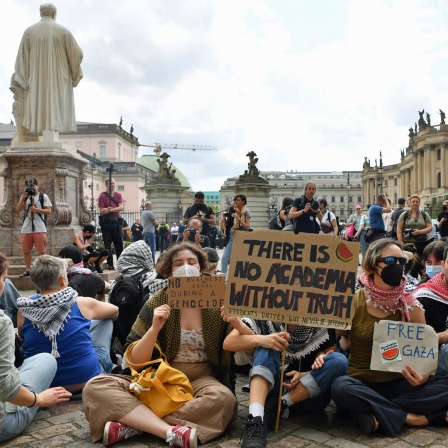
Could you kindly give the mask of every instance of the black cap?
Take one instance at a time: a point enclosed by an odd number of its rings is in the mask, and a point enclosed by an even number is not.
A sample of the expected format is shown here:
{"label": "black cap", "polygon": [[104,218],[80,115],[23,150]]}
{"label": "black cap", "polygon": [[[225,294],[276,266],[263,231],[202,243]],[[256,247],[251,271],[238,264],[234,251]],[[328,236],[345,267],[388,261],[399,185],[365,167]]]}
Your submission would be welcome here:
{"label": "black cap", "polygon": [[71,246],[67,246],[60,250],[59,254],[59,258],[70,259],[76,264],[80,263],[83,259],[83,254],[81,250],[76,246],[74,245],[69,245]]}
{"label": "black cap", "polygon": [[398,204],[399,204],[401,205],[406,203],[406,202],[405,198],[399,198],[398,200]]}

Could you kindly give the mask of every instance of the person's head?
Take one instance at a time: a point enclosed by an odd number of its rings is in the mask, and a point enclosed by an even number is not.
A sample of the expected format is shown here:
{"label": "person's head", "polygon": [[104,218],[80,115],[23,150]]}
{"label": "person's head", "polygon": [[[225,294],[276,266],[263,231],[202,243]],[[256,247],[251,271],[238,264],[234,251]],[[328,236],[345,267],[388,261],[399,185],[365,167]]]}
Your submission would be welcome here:
{"label": "person's head", "polygon": [[91,238],[95,233],[95,226],[91,224],[88,224],[84,226],[82,230],[84,237],[89,238]]}
{"label": "person's head", "polygon": [[183,243],[174,246],[163,254],[164,256],[158,259],[156,266],[156,271],[164,277],[167,278],[178,268],[186,264],[188,265],[197,267],[201,273],[206,267],[207,258],[205,254],[190,243]]}
{"label": "person's head", "polygon": [[163,217],[161,220],[161,224],[164,225],[166,224],[166,221]]}
{"label": "person's head", "polygon": [[233,200],[234,206],[236,209],[240,210],[247,204],[247,200],[246,196],[242,194],[239,194],[235,196]]}
{"label": "person's head", "polygon": [[50,3],[46,3],[41,5],[40,6],[40,13],[41,17],[50,17],[54,19],[56,18],[57,11],[56,6]]}
{"label": "person's head", "polygon": [[135,218],[135,223],[138,224],[140,224],[140,218],[138,217]]}
{"label": "person's head", "polygon": [[200,220],[196,219],[192,219],[188,221],[187,228],[189,230],[195,229],[196,230],[200,233],[202,230],[202,223]]}
{"label": "person's head", "polygon": [[381,193],[376,198],[376,205],[382,206],[383,207],[387,204],[386,199],[386,198],[385,194]]}
{"label": "person's head", "polygon": [[409,204],[410,208],[414,211],[418,210],[420,206],[420,197],[416,194],[414,194],[409,197]]}
{"label": "person's head", "polygon": [[2,294],[4,289],[6,277],[7,275],[8,265],[9,265],[6,257],[1,251],[0,253],[0,295]]}
{"label": "person's head", "polygon": [[407,260],[403,255],[402,246],[399,242],[390,238],[382,238],[370,244],[366,252],[363,262],[363,270],[368,275],[373,275],[374,282],[377,287],[384,290],[389,290],[399,285],[402,279],[404,270]]}
{"label": "person's head", "polygon": [[425,266],[426,275],[430,278],[439,273],[443,271],[444,267],[444,254],[445,250],[448,246],[445,242],[441,241],[433,241],[427,245],[424,249],[422,253],[422,260]]}
{"label": "person's head", "polygon": [[326,211],[327,207],[327,203],[328,204],[326,199],[320,199],[319,202],[319,207],[322,212]]}
{"label": "person's head", "polygon": [[112,177],[111,182],[109,182],[109,179],[106,179],[105,182],[106,187],[108,191],[110,191],[108,190],[114,191],[115,187],[115,181]]}
{"label": "person's head", "polygon": [[217,266],[220,259],[218,252],[214,248],[206,247],[202,249],[202,252],[206,254],[207,260],[206,268],[204,269],[204,273],[211,274],[209,275],[214,275],[216,272]]}
{"label": "person's head", "polygon": [[172,227],[176,227],[177,226],[176,222],[173,222]]}
{"label": "person's head", "polygon": [[285,197],[282,202],[282,209],[285,209],[293,204],[294,200],[292,197]]}
{"label": "person's head", "polygon": [[152,208],[152,203],[150,201],[146,201],[145,204],[145,209],[147,210],[151,210]]}
{"label": "person's head", "polygon": [[38,182],[36,178],[34,177],[30,177],[26,179],[25,180],[25,191],[27,191],[29,195],[33,195],[33,190],[34,192],[34,196],[39,191]]}
{"label": "person's head", "polygon": [[67,286],[68,283],[65,262],[61,259],[50,255],[42,255],[35,260],[30,273],[30,278],[40,291],[42,294],[46,292],[60,290]]}
{"label": "person's head", "polygon": [[448,212],[448,200],[444,200],[442,205],[442,209],[444,212]]}
{"label": "person's head", "polygon": [[82,252],[77,246],[73,245],[69,245],[61,249],[58,256],[62,259],[67,259],[72,261],[73,262],[68,264],[78,264],[82,262],[83,258],[83,254]]}
{"label": "person's head", "polygon": [[316,184],[311,182],[308,182],[305,186],[304,193],[305,195],[309,200],[313,198],[316,192],[317,188],[316,189]]}
{"label": "person's head", "polygon": [[195,204],[199,205],[204,204],[204,202],[205,196],[203,192],[199,191],[195,193]]}
{"label": "person's head", "polygon": [[404,207],[406,203],[406,199],[404,198],[399,198],[397,202],[398,202],[399,207],[402,208]]}

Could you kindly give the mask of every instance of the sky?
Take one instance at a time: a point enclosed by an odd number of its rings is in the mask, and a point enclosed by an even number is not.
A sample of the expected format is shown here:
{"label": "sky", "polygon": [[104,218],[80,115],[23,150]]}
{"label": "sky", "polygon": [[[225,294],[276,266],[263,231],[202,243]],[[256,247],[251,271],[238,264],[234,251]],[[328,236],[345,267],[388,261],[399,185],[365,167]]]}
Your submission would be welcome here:
{"label": "sky", "polygon": [[[218,191],[225,179],[242,174],[247,167],[249,151],[255,151],[259,160],[257,166],[262,171],[274,170],[323,171],[361,170],[365,156],[373,163],[382,151],[383,165],[399,163],[401,150],[407,146],[409,129],[419,119],[418,110],[430,113],[432,126],[440,123],[439,108],[448,113],[448,26],[448,2],[441,0],[223,0],[76,0],[54,1],[58,11],[56,21],[71,31],[84,53],[82,65],[84,76],[75,91],[76,119],[83,122],[117,123],[123,116],[123,128],[129,131],[131,124],[141,144],[163,143],[215,147],[216,151],[167,149],[171,161],[186,175],[195,191]],[[11,112],[12,96],[9,85],[23,31],[40,19],[39,6],[44,0],[1,0],[0,37],[2,48],[0,59],[0,123],[9,123],[13,117]],[[153,150],[140,147],[140,156]]]}

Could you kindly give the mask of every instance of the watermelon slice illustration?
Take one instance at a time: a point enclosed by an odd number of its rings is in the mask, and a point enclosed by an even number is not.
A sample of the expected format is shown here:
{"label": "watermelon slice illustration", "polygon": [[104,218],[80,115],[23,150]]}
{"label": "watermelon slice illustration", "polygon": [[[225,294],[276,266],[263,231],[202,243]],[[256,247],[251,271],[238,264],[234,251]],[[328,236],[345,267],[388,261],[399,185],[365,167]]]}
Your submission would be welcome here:
{"label": "watermelon slice illustration", "polygon": [[389,361],[393,360],[398,357],[399,353],[399,349],[398,347],[394,347],[392,348],[391,348],[382,352],[381,355],[385,360]]}
{"label": "watermelon slice illustration", "polygon": [[342,242],[337,246],[336,251],[336,255],[338,259],[344,262],[348,262],[352,260],[354,256],[352,252],[350,250],[345,243]]}

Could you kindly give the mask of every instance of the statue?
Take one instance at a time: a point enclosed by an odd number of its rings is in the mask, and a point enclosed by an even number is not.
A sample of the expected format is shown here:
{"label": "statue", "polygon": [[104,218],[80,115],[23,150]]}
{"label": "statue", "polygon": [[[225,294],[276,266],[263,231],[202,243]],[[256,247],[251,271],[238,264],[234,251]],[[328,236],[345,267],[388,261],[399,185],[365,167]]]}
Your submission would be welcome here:
{"label": "statue", "polygon": [[419,130],[426,128],[426,123],[423,117],[424,111],[425,113],[424,108],[422,111],[418,111],[420,117],[419,118],[418,122]]}
{"label": "statue", "polygon": [[409,129],[409,136],[411,139],[414,135],[414,130],[411,126]]}
{"label": "statue", "polygon": [[170,179],[175,180],[177,179],[175,175],[176,171],[176,169],[172,169],[172,162],[168,167],[168,158],[171,156],[164,152],[157,160],[157,161],[159,165],[159,169],[158,173],[156,177],[164,179]]}
{"label": "statue", "polygon": [[18,133],[19,141],[37,141],[44,130],[49,130],[63,132],[76,132],[76,125],[73,88],[77,86],[83,76],[80,65],[84,54],[67,28],[55,23],[56,13],[56,7],[49,3],[40,5],[41,20],[35,24],[26,29],[21,41],[15,65],[15,72],[12,77],[11,86],[15,101],[13,107]]}
{"label": "statue", "polygon": [[429,127],[431,126],[430,115],[431,114],[427,113],[426,114],[427,123]]}
{"label": "statue", "polygon": [[123,120],[121,115],[119,123],[119,127],[121,130],[122,126]]}
{"label": "statue", "polygon": [[445,114],[440,108],[439,110],[441,117],[441,123],[439,124],[445,124]]}
{"label": "statue", "polygon": [[248,170],[247,174],[250,176],[255,176],[255,177],[259,176],[260,171],[256,168],[256,163],[258,162],[258,158],[256,157],[256,153],[253,151],[251,151],[246,154],[247,157],[249,157]]}
{"label": "statue", "polygon": [[130,131],[130,135],[133,136],[133,130],[134,132],[133,124],[131,124]]}
{"label": "statue", "polygon": [[414,133],[417,134],[417,123],[414,123]]}
{"label": "statue", "polygon": [[365,168],[369,168],[370,166],[370,159],[369,161],[365,155],[365,159],[363,165],[364,170]]}
{"label": "statue", "polygon": [[400,150],[401,154],[401,159],[403,159],[405,155],[405,153],[404,149],[402,149]]}

